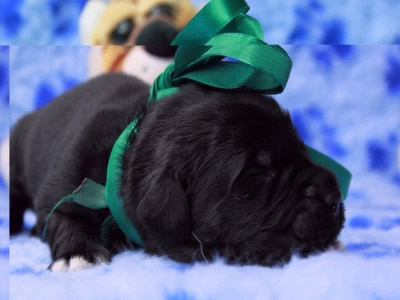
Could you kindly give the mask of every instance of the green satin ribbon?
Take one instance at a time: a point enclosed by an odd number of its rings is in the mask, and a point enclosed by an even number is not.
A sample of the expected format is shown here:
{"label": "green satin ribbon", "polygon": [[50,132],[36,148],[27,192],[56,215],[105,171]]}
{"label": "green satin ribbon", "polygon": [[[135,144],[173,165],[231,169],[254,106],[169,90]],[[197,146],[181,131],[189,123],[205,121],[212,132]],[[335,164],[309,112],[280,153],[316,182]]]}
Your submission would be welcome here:
{"label": "green satin ribbon", "polygon": [[[291,59],[285,51],[279,46],[266,44],[263,40],[263,31],[260,24],[254,19],[246,14],[249,8],[244,0],[212,0],[195,16],[177,36],[172,43],[173,46],[178,46],[174,63],[170,64],[166,69],[155,81],[150,90],[149,107],[154,102],[178,92],[180,84],[189,81],[193,81],[210,86],[223,89],[249,89],[264,93],[273,94],[282,92],[287,84],[292,65]],[[132,221],[128,218],[124,209],[124,202],[120,194],[121,180],[121,160],[125,149],[129,146],[129,137],[137,135],[137,125],[140,118],[137,118],[125,129],[114,145],[110,157],[107,172],[106,188],[86,178],[76,191],[60,200],[53,208],[48,215],[43,232],[44,240],[48,221],[53,212],[64,202],[72,201],[87,208],[96,209],[109,208],[113,219],[125,234],[129,240],[140,246],[144,246],[142,241]],[[349,186],[351,175],[346,169],[332,159],[312,148],[307,146],[308,153],[314,162],[331,170],[337,177],[342,195],[342,199],[346,198]],[[108,232],[104,228],[112,220],[107,218],[100,232]]]}
{"label": "green satin ribbon", "polygon": [[[210,86],[223,89],[230,89],[245,88],[258,91],[262,93],[275,94],[283,91],[287,83],[292,65],[290,57],[280,46],[266,44],[263,40],[264,33],[258,21],[245,14],[250,9],[244,0],[213,0],[208,3],[182,30],[170,45],[178,46],[174,62],[156,79],[151,89],[149,106],[155,100],[160,99],[177,91],[177,87],[184,82],[190,80]],[[236,61],[225,61],[227,57]]]}
{"label": "green satin ribbon", "polygon": [[49,213],[45,221],[45,224],[42,233],[42,239],[45,240],[46,238],[46,232],[49,220],[51,216],[60,205],[67,202],[74,202],[78,204],[87,208],[96,210],[108,207],[107,206],[107,202],[105,196],[105,191],[103,186],[89,179],[85,178],[79,187],[69,195],[61,199],[52,209]]}
{"label": "green satin ribbon", "polygon": [[121,185],[122,163],[122,158],[126,149],[130,147],[129,137],[132,135],[137,136],[137,127],[140,117],[134,120],[133,122],[128,125],[117,140],[113,147],[108,164],[105,192],[107,203],[111,213],[115,221],[126,236],[131,241],[142,247],[145,247],[136,228],[133,223],[128,217],[124,208],[124,202],[120,194]]}

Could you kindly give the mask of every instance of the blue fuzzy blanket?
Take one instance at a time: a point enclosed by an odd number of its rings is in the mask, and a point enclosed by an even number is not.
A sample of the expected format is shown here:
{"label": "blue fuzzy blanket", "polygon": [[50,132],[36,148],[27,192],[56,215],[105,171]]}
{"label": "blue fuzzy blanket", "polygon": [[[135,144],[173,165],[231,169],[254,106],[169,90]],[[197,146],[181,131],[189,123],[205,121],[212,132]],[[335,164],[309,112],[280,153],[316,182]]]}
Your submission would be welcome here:
{"label": "blue fuzzy blanket", "polygon": [[[281,104],[288,109],[301,136],[309,144],[332,156],[348,167],[353,173],[353,180],[348,198],[345,202],[347,222],[340,238],[346,247],[344,252],[333,251],[305,259],[294,257],[291,263],[282,268],[273,268],[228,266],[222,261],[207,264],[183,265],[164,258],[150,257],[141,251],[123,253],[115,257],[110,265],[70,274],[56,274],[45,270],[51,261],[48,248],[37,238],[23,234],[10,240],[10,295],[12,299],[26,299],[38,294],[43,299],[216,299],[400,299],[400,293],[400,199],[400,46],[311,46],[287,46],[286,49],[292,57],[294,65],[291,77],[284,93],[276,97]],[[47,103],[53,97],[86,79],[85,62],[87,58],[87,47],[61,48],[45,48],[25,47],[11,49],[11,99],[13,123],[23,114]],[[26,227],[32,226],[35,217],[31,213],[26,216]]]}
{"label": "blue fuzzy blanket", "polygon": [[[354,0],[350,1],[308,0],[294,0],[290,1],[272,0],[246,0],[251,7],[250,14],[260,20],[265,28],[267,40],[271,43],[282,44],[383,44],[400,43],[400,2],[395,0]],[[87,0],[1,0],[0,5],[0,44],[27,45],[75,45],[80,43],[78,32],[78,17]],[[208,2],[205,0],[192,0],[195,5],[199,6]]]}

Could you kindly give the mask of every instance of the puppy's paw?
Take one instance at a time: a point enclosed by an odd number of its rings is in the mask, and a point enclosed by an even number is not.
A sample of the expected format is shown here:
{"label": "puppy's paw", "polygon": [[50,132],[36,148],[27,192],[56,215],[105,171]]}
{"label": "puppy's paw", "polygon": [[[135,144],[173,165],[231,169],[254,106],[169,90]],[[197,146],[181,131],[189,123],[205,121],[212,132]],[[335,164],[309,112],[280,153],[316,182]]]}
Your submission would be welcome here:
{"label": "puppy's paw", "polygon": [[100,265],[106,264],[109,262],[108,261],[101,257],[99,257],[95,258],[93,262],[90,262],[82,256],[73,256],[69,258],[60,258],[53,262],[48,268],[50,270],[54,272],[71,272],[78,271],[95,267],[95,266]]}
{"label": "puppy's paw", "polygon": [[111,260],[111,253],[105,248],[99,245],[92,244],[85,247],[86,251],[71,251],[61,255],[57,256],[55,260],[48,268],[50,270],[56,272],[72,272],[92,268],[98,265],[108,264]]}
{"label": "puppy's paw", "polygon": [[269,267],[281,267],[290,262],[291,258],[292,255],[291,255],[290,251],[274,251],[265,256],[264,258],[260,260],[260,265],[261,265]]}

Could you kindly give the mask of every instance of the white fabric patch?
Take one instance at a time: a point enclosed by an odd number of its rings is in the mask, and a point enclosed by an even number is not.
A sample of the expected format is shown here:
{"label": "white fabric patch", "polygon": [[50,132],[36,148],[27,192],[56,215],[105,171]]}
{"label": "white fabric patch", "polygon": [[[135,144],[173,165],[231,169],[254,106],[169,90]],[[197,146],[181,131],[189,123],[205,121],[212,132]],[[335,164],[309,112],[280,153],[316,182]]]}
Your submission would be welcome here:
{"label": "white fabric patch", "polygon": [[165,69],[173,60],[169,58],[164,58],[158,57],[149,53],[145,50],[144,46],[134,46],[129,52],[125,58],[122,68],[123,72],[130,75],[136,76],[147,83],[151,85],[154,81]]}

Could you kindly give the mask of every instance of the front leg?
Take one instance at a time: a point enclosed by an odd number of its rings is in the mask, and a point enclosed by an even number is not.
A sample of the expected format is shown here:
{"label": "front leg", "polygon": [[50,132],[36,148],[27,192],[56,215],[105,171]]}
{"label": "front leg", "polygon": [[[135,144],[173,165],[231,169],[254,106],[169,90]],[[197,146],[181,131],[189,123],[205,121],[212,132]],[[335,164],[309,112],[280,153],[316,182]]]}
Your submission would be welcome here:
{"label": "front leg", "polygon": [[[64,203],[50,216],[45,233],[45,237],[50,247],[53,262],[48,268],[53,271],[66,272],[89,268],[98,264],[110,263],[112,252],[102,244],[100,234],[100,229],[102,221],[107,213],[107,209],[96,211],[87,209],[74,203]],[[42,235],[44,225],[48,214],[48,210],[45,212],[38,212],[38,233]]]}
{"label": "front leg", "polygon": [[281,266],[287,263],[291,260],[291,243],[289,239],[284,237],[270,237],[268,243],[262,240],[248,240],[245,244],[232,246],[228,244],[216,244],[210,245],[203,243],[192,231],[192,236],[182,245],[172,247],[146,248],[146,252],[159,256],[166,256],[176,261],[183,263],[192,263],[198,261],[211,262],[216,258],[223,258],[227,264],[244,265],[259,265],[268,267]]}

